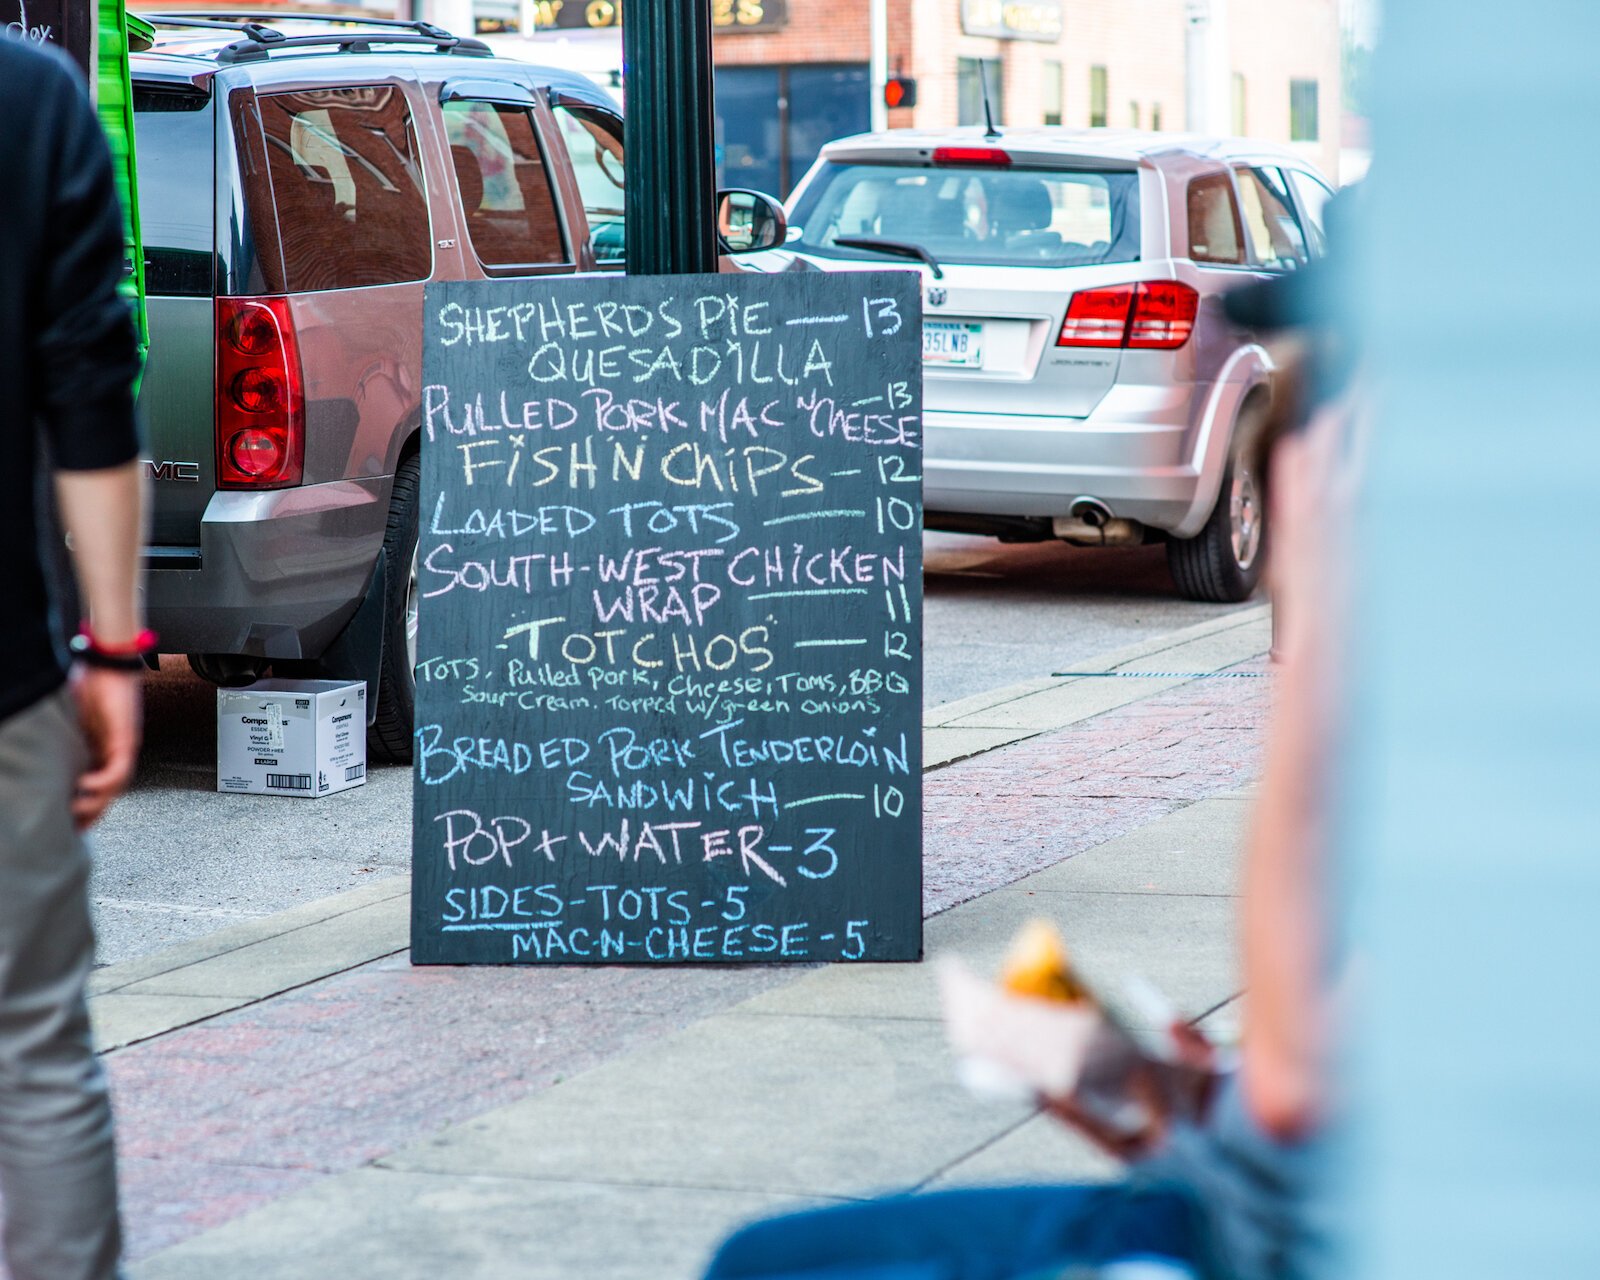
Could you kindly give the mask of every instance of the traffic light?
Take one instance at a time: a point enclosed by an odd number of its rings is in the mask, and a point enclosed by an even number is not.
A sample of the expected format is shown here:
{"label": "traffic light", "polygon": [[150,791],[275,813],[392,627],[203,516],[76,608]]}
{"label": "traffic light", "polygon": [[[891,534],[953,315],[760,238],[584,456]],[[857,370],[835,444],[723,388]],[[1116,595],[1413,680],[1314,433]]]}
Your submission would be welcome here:
{"label": "traffic light", "polygon": [[915,78],[897,76],[886,80],[884,88],[884,102],[888,108],[907,108],[916,106],[917,90]]}

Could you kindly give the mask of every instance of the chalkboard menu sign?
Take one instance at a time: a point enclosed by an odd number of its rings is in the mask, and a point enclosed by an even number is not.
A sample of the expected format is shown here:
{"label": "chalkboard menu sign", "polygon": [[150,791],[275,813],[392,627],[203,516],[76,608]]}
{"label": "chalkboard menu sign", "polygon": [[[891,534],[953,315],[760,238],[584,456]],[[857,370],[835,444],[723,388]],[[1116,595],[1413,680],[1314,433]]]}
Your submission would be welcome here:
{"label": "chalkboard menu sign", "polygon": [[95,0],[0,0],[0,38],[9,37],[40,44],[56,45],[72,57],[84,75],[88,77],[94,49],[97,15]]}
{"label": "chalkboard menu sign", "polygon": [[412,960],[417,963],[748,963],[918,959],[921,949],[921,324],[918,276],[906,271],[452,282],[427,289],[415,767]]}

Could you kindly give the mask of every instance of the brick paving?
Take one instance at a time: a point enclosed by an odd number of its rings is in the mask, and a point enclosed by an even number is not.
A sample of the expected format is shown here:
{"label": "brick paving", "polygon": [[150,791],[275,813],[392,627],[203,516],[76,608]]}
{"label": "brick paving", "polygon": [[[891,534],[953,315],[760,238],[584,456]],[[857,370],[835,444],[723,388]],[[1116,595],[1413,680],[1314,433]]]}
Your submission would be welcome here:
{"label": "brick paving", "polygon": [[[940,769],[925,778],[925,911],[929,916],[1096,846],[1199,799],[1247,785],[1257,774],[1269,679],[1203,679],[1071,726]],[[1231,668],[1238,672],[1264,672],[1264,659]]]}
{"label": "brick paving", "polygon": [[[129,1257],[146,1256],[320,1179],[370,1161],[491,1108],[513,1102],[795,977],[794,971],[772,968],[413,968],[399,954],[107,1056],[118,1117]],[[1000,887],[1207,796],[1245,786],[1257,773],[1268,679],[1204,679],[1078,724],[932,772],[925,777],[925,910],[930,915]]]}

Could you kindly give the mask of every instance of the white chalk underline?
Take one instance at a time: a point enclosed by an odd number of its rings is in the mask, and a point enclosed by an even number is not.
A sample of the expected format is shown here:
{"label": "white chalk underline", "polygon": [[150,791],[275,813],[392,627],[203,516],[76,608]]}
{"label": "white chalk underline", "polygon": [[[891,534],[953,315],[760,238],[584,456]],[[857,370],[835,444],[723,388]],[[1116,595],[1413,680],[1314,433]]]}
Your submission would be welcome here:
{"label": "white chalk underline", "polygon": [[866,515],[865,510],[849,509],[833,509],[792,514],[768,519],[763,522],[765,527],[797,521],[827,518],[860,518]]}

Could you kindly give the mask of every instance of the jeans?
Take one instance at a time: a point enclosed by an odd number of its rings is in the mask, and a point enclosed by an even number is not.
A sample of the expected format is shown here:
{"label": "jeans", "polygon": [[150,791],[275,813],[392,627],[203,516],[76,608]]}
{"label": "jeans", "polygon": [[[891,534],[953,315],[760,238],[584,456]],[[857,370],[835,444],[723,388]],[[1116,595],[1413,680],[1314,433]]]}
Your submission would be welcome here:
{"label": "jeans", "polygon": [[1193,1201],[1179,1189],[1121,1183],[1101,1186],[1010,1187],[903,1196],[783,1216],[755,1223],[729,1238],[711,1264],[705,1280],[1081,1280],[1197,1280],[1212,1274],[1204,1259],[1203,1225]]}
{"label": "jeans", "polygon": [[707,1273],[707,1280],[1091,1280],[1318,1280],[1349,1275],[1354,1270],[1337,1250],[1344,1199],[1328,1179],[1334,1160],[1327,1136],[1294,1144],[1276,1140],[1259,1128],[1248,1110],[1236,1075],[1224,1077],[1204,1123],[1177,1125],[1160,1153],[1130,1169],[1125,1181],[1109,1185],[1000,1188],[899,1197],[782,1217],[749,1226],[728,1239]]}
{"label": "jeans", "polygon": [[85,988],[94,948],[88,901],[89,851],[71,823],[69,807],[85,750],[69,693],[61,691],[0,722],[0,1194],[4,1207],[3,1249],[14,1280],[105,1280],[116,1275],[120,1244],[112,1122],[105,1081],[91,1043]]}

